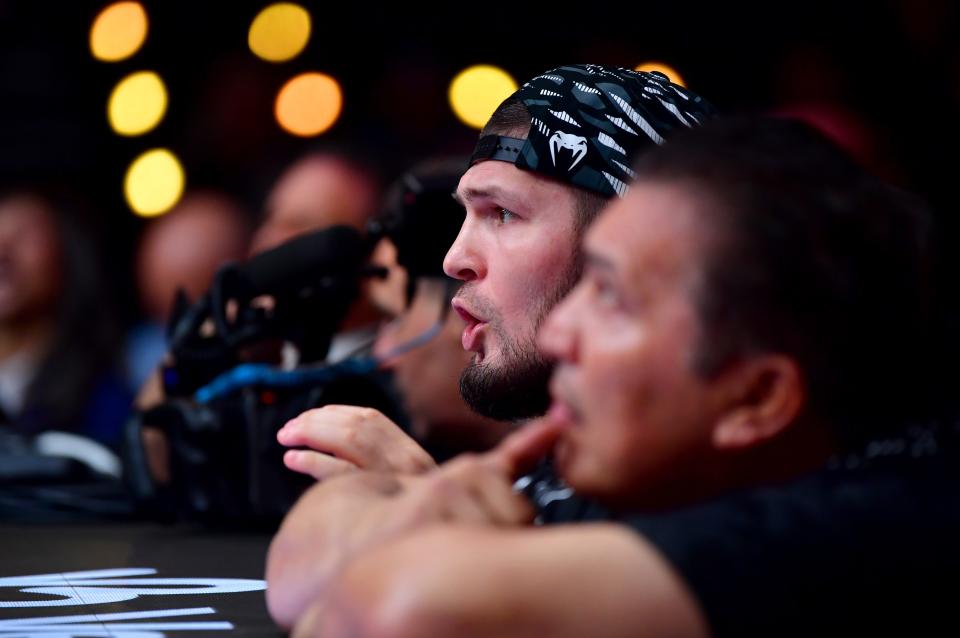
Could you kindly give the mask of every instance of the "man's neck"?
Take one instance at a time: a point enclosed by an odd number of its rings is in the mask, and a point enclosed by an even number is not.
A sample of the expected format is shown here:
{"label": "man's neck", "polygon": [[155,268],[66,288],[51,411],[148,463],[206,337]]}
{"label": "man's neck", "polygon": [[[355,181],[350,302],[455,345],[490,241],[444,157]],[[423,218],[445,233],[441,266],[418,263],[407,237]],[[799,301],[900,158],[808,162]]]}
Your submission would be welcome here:
{"label": "man's neck", "polygon": [[804,427],[796,427],[776,439],[742,454],[740,459],[732,458],[727,460],[726,474],[731,478],[730,489],[739,489],[762,485],[783,483],[823,467],[838,450],[836,439],[826,427],[815,425]]}
{"label": "man's neck", "polygon": [[671,482],[651,487],[620,502],[606,503],[612,510],[630,512],[654,512],[665,511],[712,500],[735,491],[757,487],[781,484],[800,477],[823,467],[838,450],[835,438],[827,428],[816,424],[793,427],[774,439],[744,451],[719,454],[715,450],[708,454],[709,461],[690,461],[701,469],[693,473],[684,473]]}

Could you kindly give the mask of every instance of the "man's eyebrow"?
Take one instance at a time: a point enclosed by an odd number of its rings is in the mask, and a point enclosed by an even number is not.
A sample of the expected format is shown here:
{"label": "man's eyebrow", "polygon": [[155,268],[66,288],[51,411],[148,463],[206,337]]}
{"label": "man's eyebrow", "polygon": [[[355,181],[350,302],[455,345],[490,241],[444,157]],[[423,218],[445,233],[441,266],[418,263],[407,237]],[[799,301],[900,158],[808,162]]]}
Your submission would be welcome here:
{"label": "man's eyebrow", "polygon": [[486,188],[476,188],[468,187],[454,193],[454,197],[460,204],[465,206],[467,202],[478,199],[499,199],[503,197],[504,192],[501,188],[494,186]]}

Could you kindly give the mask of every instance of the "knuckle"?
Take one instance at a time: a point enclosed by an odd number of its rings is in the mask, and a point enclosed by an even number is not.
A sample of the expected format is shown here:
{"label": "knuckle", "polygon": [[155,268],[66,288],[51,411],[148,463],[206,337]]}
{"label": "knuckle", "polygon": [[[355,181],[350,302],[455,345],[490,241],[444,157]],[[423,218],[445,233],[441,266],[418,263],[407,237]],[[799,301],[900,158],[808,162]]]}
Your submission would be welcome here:
{"label": "knuckle", "polygon": [[460,456],[458,460],[459,461],[457,469],[461,474],[470,475],[475,475],[479,473],[483,470],[483,465],[481,461],[481,457],[475,453],[467,453]]}
{"label": "knuckle", "polygon": [[380,415],[379,411],[373,408],[367,407],[363,407],[358,410],[358,415],[362,420],[369,421],[377,419]]}
{"label": "knuckle", "polygon": [[342,441],[346,447],[356,453],[368,452],[370,445],[364,429],[360,424],[351,423],[346,425],[342,431]]}
{"label": "knuckle", "polygon": [[479,458],[477,454],[472,452],[467,452],[458,456],[455,462],[458,466],[467,468],[477,466]]}
{"label": "knuckle", "polygon": [[443,475],[439,475],[434,477],[426,483],[426,491],[432,498],[440,498],[455,491],[456,482]]}
{"label": "knuckle", "polygon": [[392,464],[397,470],[410,473],[420,473],[424,471],[429,467],[421,456],[414,451],[405,451],[395,456]]}
{"label": "knuckle", "polygon": [[418,451],[418,454],[415,454],[411,462],[411,467],[418,473],[428,471],[436,467],[434,460],[428,455],[422,451]]}

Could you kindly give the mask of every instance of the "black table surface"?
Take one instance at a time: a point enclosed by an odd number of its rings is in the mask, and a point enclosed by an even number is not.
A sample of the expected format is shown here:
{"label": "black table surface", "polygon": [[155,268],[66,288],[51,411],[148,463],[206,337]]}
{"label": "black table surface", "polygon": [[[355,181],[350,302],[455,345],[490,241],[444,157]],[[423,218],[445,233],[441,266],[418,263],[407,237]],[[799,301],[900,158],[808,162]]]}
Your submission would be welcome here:
{"label": "black table surface", "polygon": [[263,574],[270,533],[214,531],[200,527],[118,523],[25,525],[0,523],[0,636],[32,636],[138,638],[221,636],[284,636],[269,618],[265,606]]}

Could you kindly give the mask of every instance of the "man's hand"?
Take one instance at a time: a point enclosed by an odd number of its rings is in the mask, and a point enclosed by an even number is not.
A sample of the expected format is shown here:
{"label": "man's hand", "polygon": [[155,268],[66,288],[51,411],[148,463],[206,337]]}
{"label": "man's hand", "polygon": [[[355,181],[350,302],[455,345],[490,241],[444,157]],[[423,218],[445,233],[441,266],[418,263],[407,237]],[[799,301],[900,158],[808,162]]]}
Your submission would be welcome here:
{"label": "man's hand", "polygon": [[512,526],[527,524],[533,520],[534,512],[528,500],[513,490],[513,484],[518,477],[531,470],[552,448],[560,433],[556,425],[545,421],[538,421],[528,425],[510,435],[491,451],[483,454],[464,454],[423,476],[421,480],[406,486],[392,504],[394,524],[404,531],[436,523],[460,523],[478,525]]}
{"label": "man's hand", "polygon": [[344,563],[380,541],[395,534],[395,524],[390,506],[405,483],[423,480],[419,477],[404,477],[402,484],[399,477],[363,471],[355,471],[332,477],[311,487],[287,515],[271,543],[267,558],[266,579],[269,585],[266,595],[269,614],[278,624],[286,628],[291,627],[310,601],[323,594],[327,585]]}
{"label": "man's hand", "polygon": [[284,463],[289,469],[309,475],[319,480],[359,469],[394,474],[420,474],[436,467],[436,463],[420,445],[380,412],[371,408],[341,405],[328,405],[304,413],[289,422],[278,431],[277,438],[281,444],[290,447],[305,447],[309,450],[290,450],[284,456]]}
{"label": "man's hand", "polygon": [[533,511],[525,499],[511,490],[514,479],[528,470],[549,451],[559,434],[557,427],[539,421],[518,430],[489,453],[458,458],[431,472],[417,476],[389,475],[358,471],[335,477],[319,484],[306,493],[288,515],[271,545],[267,563],[268,607],[274,620],[284,627],[291,627],[311,602],[324,594],[326,586],[343,565],[373,548],[414,531],[443,521],[482,527],[524,525],[532,519]]}

